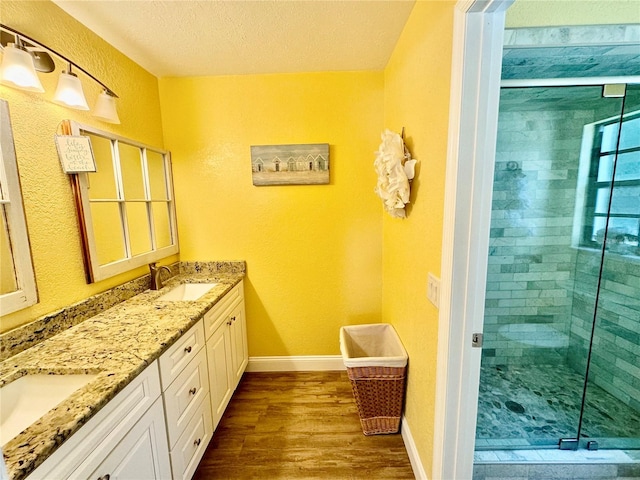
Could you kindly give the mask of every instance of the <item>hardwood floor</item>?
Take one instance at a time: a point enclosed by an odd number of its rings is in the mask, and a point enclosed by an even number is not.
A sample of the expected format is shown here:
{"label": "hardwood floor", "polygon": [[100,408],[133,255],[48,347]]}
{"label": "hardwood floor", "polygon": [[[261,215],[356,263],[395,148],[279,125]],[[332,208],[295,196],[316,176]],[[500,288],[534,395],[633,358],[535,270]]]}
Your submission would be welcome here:
{"label": "hardwood floor", "polygon": [[194,476],[194,480],[217,479],[395,479],[415,479],[400,434],[365,436],[362,432],[349,381],[346,372],[271,372],[267,373],[245,373],[220,423]]}

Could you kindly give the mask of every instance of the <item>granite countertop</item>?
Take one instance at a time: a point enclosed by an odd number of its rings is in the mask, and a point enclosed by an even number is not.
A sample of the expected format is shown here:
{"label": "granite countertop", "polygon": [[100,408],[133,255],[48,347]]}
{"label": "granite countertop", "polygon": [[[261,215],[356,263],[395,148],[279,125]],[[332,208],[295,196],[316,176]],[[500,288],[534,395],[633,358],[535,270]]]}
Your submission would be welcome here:
{"label": "granite countertop", "polygon": [[[98,411],[179,338],[244,277],[244,273],[197,273],[193,274],[180,274],[171,278],[160,291],[147,290],[0,363],[0,387],[26,374],[98,374],[95,378],[2,447],[9,476],[11,480],[20,480],[29,474]],[[220,283],[196,301],[157,301],[159,297],[181,283]]]}

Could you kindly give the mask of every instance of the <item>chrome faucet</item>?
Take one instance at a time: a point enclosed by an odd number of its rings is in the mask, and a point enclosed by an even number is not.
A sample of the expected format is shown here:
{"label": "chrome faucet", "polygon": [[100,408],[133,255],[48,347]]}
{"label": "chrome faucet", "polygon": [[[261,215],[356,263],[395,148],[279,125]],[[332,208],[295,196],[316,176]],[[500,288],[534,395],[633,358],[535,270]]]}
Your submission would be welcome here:
{"label": "chrome faucet", "polygon": [[163,286],[161,275],[162,270],[166,270],[171,275],[171,269],[167,266],[157,266],[155,262],[151,262],[149,266],[151,277],[151,283],[150,290],[160,290]]}

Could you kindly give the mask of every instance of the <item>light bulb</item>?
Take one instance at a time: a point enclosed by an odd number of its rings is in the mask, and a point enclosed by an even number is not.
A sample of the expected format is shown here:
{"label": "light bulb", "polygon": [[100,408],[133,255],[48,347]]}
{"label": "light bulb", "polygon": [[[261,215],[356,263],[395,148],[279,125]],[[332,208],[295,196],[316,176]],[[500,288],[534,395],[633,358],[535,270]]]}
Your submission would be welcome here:
{"label": "light bulb", "polygon": [[8,43],[4,50],[2,63],[0,66],[0,81],[5,84],[25,90],[42,93],[44,90],[36,72],[33,57],[27,50],[22,47],[12,43]]}
{"label": "light bulb", "polygon": [[115,124],[119,124],[120,122],[117,112],[115,102],[115,98],[105,90],[99,95],[94,108],[93,116],[106,122]]}
{"label": "light bulb", "polygon": [[61,104],[80,110],[89,110],[89,107],[85,98],[82,85],[78,77],[70,71],[68,72],[63,71],[60,76],[54,98],[54,102]]}

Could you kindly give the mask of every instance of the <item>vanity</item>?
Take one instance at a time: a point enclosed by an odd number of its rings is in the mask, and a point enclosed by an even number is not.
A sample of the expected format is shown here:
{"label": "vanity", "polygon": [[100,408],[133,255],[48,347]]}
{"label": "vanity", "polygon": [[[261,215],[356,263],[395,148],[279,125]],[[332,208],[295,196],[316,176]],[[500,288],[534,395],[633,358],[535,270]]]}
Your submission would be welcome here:
{"label": "vanity", "polygon": [[244,262],[241,268],[230,272],[208,268],[181,269],[161,290],[146,290],[3,361],[0,365],[0,387],[40,373],[55,378],[78,377],[78,382],[56,407],[49,410],[2,446],[10,479],[88,478],[106,480],[118,477],[142,479],[191,479],[198,464],[247,365],[248,357],[243,285]]}

